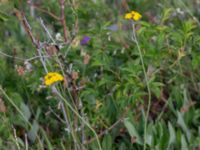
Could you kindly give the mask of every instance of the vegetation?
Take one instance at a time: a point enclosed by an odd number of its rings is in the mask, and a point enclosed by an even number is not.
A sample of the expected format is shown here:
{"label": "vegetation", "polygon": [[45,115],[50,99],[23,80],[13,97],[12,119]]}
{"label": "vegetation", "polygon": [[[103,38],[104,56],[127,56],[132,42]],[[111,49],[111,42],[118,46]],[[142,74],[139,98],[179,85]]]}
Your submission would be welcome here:
{"label": "vegetation", "polygon": [[200,20],[199,0],[167,0],[89,0],[85,1],[79,0],[35,0],[19,1],[0,0],[0,121],[0,150],[19,150],[23,149],[30,150],[200,150],[200,50]]}

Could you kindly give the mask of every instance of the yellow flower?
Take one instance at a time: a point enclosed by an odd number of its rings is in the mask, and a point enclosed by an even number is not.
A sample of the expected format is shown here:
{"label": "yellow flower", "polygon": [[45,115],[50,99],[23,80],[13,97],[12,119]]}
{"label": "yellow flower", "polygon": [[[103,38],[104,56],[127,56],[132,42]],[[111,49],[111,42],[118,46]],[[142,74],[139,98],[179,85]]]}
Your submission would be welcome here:
{"label": "yellow flower", "polygon": [[131,12],[125,14],[125,19],[131,20],[129,19],[131,19],[135,21],[137,21],[141,19],[142,17],[143,16],[139,13],[135,11],[131,11]]}
{"label": "yellow flower", "polygon": [[49,72],[49,73],[45,75],[44,80],[44,84],[47,86],[49,86],[55,83],[56,82],[65,80],[64,79],[64,78],[61,74],[54,72]]}
{"label": "yellow flower", "polygon": [[129,13],[125,14],[125,19],[131,19],[132,17],[132,13]]}
{"label": "yellow flower", "polygon": [[133,11],[131,12],[133,16],[133,20],[137,21],[141,19],[142,17],[142,15],[140,13]]}

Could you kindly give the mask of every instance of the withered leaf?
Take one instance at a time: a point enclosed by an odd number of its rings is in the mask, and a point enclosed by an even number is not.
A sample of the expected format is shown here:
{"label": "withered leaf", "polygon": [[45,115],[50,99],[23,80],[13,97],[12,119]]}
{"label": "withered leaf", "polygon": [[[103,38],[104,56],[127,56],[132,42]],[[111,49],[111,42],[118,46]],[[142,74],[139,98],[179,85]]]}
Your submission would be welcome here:
{"label": "withered leaf", "polygon": [[2,99],[1,97],[0,100],[0,112],[6,112],[6,107],[3,100]]}
{"label": "withered leaf", "polygon": [[46,47],[46,51],[49,56],[53,56],[53,55],[57,54],[59,49],[58,46],[54,45],[47,45]]}

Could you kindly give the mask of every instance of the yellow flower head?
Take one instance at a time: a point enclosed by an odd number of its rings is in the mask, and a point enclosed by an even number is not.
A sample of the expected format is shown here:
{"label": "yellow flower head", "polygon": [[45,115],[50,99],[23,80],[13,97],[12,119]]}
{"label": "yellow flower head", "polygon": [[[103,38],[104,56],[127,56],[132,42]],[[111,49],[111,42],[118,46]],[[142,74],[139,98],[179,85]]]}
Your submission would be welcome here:
{"label": "yellow flower head", "polygon": [[55,83],[56,82],[65,80],[64,79],[64,78],[61,74],[54,72],[49,72],[49,73],[45,75],[44,80],[44,84],[47,86],[49,86]]}
{"label": "yellow flower head", "polygon": [[125,15],[125,19],[131,19],[132,17],[132,13],[126,13]]}
{"label": "yellow flower head", "polygon": [[126,13],[124,18],[129,20],[133,19],[131,20],[137,21],[141,19],[142,17],[143,16],[139,13],[135,11],[130,11],[132,12]]}

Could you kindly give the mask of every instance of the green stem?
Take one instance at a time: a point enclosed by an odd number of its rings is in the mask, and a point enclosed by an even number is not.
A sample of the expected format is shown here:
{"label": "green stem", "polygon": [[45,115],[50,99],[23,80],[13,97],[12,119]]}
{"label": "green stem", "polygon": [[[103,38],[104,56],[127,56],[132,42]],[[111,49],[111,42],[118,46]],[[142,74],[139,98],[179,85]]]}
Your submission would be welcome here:
{"label": "green stem", "polygon": [[[28,121],[30,120],[27,120],[27,119],[23,113],[19,108],[13,101],[6,93],[4,89],[0,86],[0,90],[2,93],[6,98],[13,106],[17,111],[23,118],[25,121],[26,123],[27,121],[27,123],[30,127],[31,128],[32,128],[32,124]],[[38,133],[36,136],[40,145],[42,150],[44,149],[43,146],[43,145],[38,135]]]}
{"label": "green stem", "polygon": [[146,142],[147,130],[147,126],[150,109],[151,103],[151,93],[149,84],[146,71],[144,63],[144,61],[141,49],[138,41],[136,36],[135,27],[134,23],[132,23],[133,35],[133,39],[136,44],[139,54],[140,59],[142,66],[142,67],[144,74],[146,84],[148,92],[148,103],[147,110],[145,118],[144,133],[144,143],[143,150],[146,150]]}
{"label": "green stem", "polygon": [[68,107],[73,111],[75,115],[77,115],[78,118],[81,119],[82,122],[87,126],[88,126],[88,128],[92,131],[96,138],[98,144],[99,150],[102,150],[100,142],[97,134],[94,129],[90,126],[88,122],[83,119],[78,113],[67,101],[57,90],[56,88],[57,93],[56,91],[56,93],[59,97],[59,98],[63,100]]}

